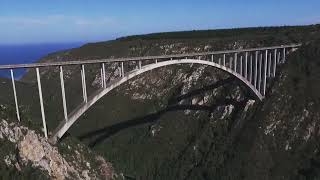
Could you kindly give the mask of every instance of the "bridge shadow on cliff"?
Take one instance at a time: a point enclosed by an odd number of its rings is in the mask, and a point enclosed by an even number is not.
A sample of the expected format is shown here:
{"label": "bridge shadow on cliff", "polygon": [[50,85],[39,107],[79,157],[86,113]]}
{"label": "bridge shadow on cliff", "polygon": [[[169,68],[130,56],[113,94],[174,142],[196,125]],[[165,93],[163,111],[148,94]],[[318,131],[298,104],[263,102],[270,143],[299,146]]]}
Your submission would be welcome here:
{"label": "bridge shadow on cliff", "polygon": [[[92,131],[78,137],[82,141],[88,139],[89,141],[89,147],[93,147],[101,143],[105,140],[123,130],[141,125],[153,123],[159,120],[161,116],[168,112],[181,111],[188,110],[201,111],[205,111],[209,113],[209,114],[219,106],[232,104],[235,105],[240,103],[235,100],[228,98],[222,98],[215,100],[214,104],[208,105],[182,105],[176,104],[181,101],[203,93],[221,87],[226,84],[232,82],[236,82],[235,78],[231,77],[219,81],[213,84],[206,86],[202,88],[191,91],[188,93],[178,96],[174,96],[169,99],[167,107],[163,109],[153,113],[144,116],[138,117],[131,119],[109,126],[104,127],[97,130]],[[250,96],[249,92],[243,91],[249,95]]]}

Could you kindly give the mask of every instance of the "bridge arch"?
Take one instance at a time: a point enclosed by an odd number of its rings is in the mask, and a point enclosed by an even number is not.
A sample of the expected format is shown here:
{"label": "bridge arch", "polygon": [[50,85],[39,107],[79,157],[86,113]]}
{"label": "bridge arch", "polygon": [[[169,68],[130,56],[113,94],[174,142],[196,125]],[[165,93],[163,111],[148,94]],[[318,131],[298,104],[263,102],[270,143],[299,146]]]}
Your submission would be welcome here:
{"label": "bridge arch", "polygon": [[84,102],[72,111],[68,116],[68,121],[63,120],[55,130],[50,140],[52,143],[56,143],[69,129],[79,118],[82,115],[92,106],[99,100],[112,90],[131,79],[139,75],[149,71],[155,69],[166,66],[180,64],[197,64],[206,65],[222,70],[235,77],[244,83],[258,99],[262,100],[264,98],[262,94],[244,77],[240,74],[236,72],[232,69],[214,62],[196,59],[179,59],[175,60],[172,60],[159,62],[147,65],[141,67],[141,69],[136,69],[129,72],[125,74],[125,76],[119,79],[114,80],[114,81],[109,83],[105,88],[98,90],[89,97],[86,103]]}

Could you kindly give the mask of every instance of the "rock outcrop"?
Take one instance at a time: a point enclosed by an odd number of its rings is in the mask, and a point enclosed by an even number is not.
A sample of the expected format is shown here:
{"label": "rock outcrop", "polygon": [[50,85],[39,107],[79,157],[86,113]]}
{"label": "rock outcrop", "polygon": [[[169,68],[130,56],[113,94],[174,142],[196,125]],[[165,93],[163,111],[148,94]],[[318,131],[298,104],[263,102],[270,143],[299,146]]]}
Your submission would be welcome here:
{"label": "rock outcrop", "polygon": [[[116,176],[111,164],[106,162],[106,161],[103,157],[92,154],[96,156],[93,160],[85,157],[79,153],[85,148],[79,145],[78,144],[79,149],[73,149],[74,147],[67,146],[68,150],[75,152],[74,155],[70,154],[63,154],[59,152],[59,148],[51,145],[46,139],[38,134],[33,130],[28,129],[27,127],[21,126],[15,123],[9,123],[3,119],[0,123],[0,141],[7,141],[14,144],[16,147],[16,152],[11,152],[4,157],[4,161],[8,167],[15,167],[19,171],[30,163],[31,163],[32,167],[40,169],[49,175],[53,179],[61,180],[68,179],[83,179],[87,180],[94,179],[111,179]],[[99,165],[96,169],[89,164],[95,164]],[[80,164],[85,164],[85,166],[80,166]],[[67,161],[73,158],[73,161]]]}

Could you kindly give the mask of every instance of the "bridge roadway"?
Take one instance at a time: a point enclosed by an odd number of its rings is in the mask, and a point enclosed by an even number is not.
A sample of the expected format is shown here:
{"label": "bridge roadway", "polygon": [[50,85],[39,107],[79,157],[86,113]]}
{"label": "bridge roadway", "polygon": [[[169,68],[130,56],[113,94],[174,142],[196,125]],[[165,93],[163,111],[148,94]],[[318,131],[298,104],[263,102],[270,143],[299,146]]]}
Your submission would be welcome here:
{"label": "bridge roadway", "polygon": [[[61,92],[64,114],[64,118],[53,132],[53,136],[49,139],[52,143],[56,143],[81,116],[85,112],[100,99],[109,92],[123,83],[145,72],[158,68],[170,65],[179,64],[200,64],[214,67],[227,73],[234,76],[246,85],[255,96],[260,100],[264,98],[266,91],[267,78],[271,78],[276,76],[277,65],[285,63],[286,55],[293,50],[302,45],[294,44],[288,45],[258,48],[234,50],[184,54],[174,55],[152,56],[127,58],[109,59],[100,59],[76,61],[70,61],[28,64],[4,65],[0,65],[0,70],[10,69],[15,104],[16,108],[17,119],[20,121],[20,115],[14,77],[14,69],[23,68],[35,68],[36,70],[40,107],[45,137],[48,138],[44,106],[43,102],[40,72],[40,67],[49,67],[60,66],[60,71]],[[64,83],[63,71],[63,67],[71,65],[81,65],[81,74],[83,97],[83,102],[68,114]],[[87,94],[85,72],[85,66],[91,64],[101,64],[101,88],[89,96]],[[105,67],[106,63],[119,63],[121,69],[120,77],[111,82],[106,82],[106,71]],[[138,67],[126,73],[124,71],[124,63],[128,62],[138,62]],[[142,66],[143,61],[150,63]],[[227,62],[227,55],[229,59]]]}
{"label": "bridge roadway", "polygon": [[252,52],[268,50],[280,49],[291,48],[296,48],[301,46],[301,44],[294,44],[290,45],[284,45],[280,46],[264,47],[259,48],[243,49],[236,50],[216,51],[212,52],[194,53],[183,54],[171,55],[151,56],[137,57],[122,58],[108,59],[96,59],[88,60],[72,61],[52,62],[44,63],[22,64],[0,65],[0,70],[8,69],[27,68],[45,67],[56,66],[78,65],[87,64],[95,64],[104,63],[117,62],[138,61],[153,60],[158,59],[156,60],[175,58],[193,57],[209,55],[216,55],[229,54],[245,52]]}

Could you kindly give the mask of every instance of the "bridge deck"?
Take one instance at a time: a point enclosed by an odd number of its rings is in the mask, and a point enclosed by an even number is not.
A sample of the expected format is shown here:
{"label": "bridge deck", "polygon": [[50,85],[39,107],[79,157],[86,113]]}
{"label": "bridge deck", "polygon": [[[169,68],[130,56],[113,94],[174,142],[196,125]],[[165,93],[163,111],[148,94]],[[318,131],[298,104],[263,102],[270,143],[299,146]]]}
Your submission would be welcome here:
{"label": "bridge deck", "polygon": [[250,52],[268,50],[284,48],[293,48],[301,46],[301,44],[293,44],[291,45],[276,46],[270,47],[253,48],[249,49],[232,50],[222,51],[217,51],[201,53],[193,53],[185,54],[169,55],[155,56],[133,57],[127,58],[105,59],[93,59],[91,60],[73,61],[51,62],[47,63],[36,63],[30,64],[0,65],[0,70],[7,69],[28,68],[44,67],[53,66],[77,65],[88,64],[104,63],[111,62],[116,62],[137,61],[152,60],[156,59],[158,60],[172,58],[177,58],[190,57],[197,56],[214,55],[229,54],[233,53]]}

